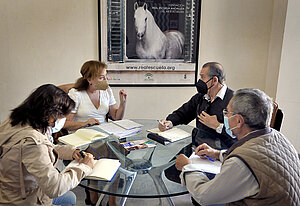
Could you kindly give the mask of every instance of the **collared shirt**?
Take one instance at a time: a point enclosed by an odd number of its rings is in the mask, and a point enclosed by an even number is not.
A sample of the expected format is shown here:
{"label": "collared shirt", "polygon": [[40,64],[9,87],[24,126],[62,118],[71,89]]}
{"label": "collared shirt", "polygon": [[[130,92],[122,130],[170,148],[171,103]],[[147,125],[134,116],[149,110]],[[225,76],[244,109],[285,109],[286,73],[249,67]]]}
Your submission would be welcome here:
{"label": "collared shirt", "polygon": [[[228,86],[224,83],[222,87],[214,98],[211,102],[211,103],[218,97],[222,100],[223,100],[226,93],[227,87]],[[223,130],[224,125],[223,123],[219,124],[221,125],[221,127],[218,131],[216,128],[216,132],[220,134],[222,133],[222,128]],[[210,101],[210,96],[207,94],[205,94],[204,97],[207,101]]]}
{"label": "collared shirt", "polygon": [[[211,99],[211,103],[212,102],[218,97],[222,100],[223,100],[227,89],[227,85],[224,83],[222,87],[212,101]],[[210,101],[210,96],[207,94],[205,94],[204,97],[206,100]]]}
{"label": "collared shirt", "polygon": [[[215,176],[212,180],[209,180],[205,174],[201,172],[194,169],[192,164],[185,165],[180,176],[182,184],[185,185],[188,190],[193,197],[198,202],[202,205],[216,204],[220,204],[232,202],[243,199],[247,197],[255,195],[259,192],[259,187],[258,183],[248,167],[237,157],[232,157],[224,162],[221,168],[221,172]],[[223,161],[223,152],[226,150],[222,150],[220,154],[220,160]]]}
{"label": "collared shirt", "polygon": [[[222,100],[224,99],[227,89],[227,85],[224,83],[222,87],[219,91],[215,97],[211,102],[212,102],[218,97]],[[205,94],[204,97],[207,101],[210,101],[210,96],[207,94]],[[173,126],[173,125],[172,121],[168,120],[167,120],[170,124],[171,125],[170,128],[174,127]],[[221,123],[223,129],[224,124]],[[217,132],[220,133],[222,132],[222,130],[221,128],[221,132]]]}

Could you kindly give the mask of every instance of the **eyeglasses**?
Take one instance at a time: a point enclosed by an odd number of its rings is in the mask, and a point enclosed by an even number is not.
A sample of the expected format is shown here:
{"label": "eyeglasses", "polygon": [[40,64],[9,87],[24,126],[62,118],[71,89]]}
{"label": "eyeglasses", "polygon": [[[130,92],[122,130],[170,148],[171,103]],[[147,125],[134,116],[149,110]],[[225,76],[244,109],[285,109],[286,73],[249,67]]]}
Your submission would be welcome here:
{"label": "eyeglasses", "polygon": [[226,116],[231,113],[232,114],[236,114],[233,112],[229,112],[227,109],[223,109],[223,115]]}

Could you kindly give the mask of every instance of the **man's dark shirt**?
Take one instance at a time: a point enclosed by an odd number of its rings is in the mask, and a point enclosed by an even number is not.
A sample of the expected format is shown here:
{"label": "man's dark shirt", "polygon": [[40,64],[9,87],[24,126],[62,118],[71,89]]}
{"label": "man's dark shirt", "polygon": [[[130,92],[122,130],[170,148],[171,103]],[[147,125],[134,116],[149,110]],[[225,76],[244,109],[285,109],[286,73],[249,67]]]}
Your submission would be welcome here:
{"label": "man's dark shirt", "polygon": [[200,122],[198,116],[202,111],[206,111],[209,115],[216,115],[217,119],[220,123],[224,123],[223,111],[227,106],[229,102],[233,95],[233,90],[227,88],[223,101],[219,96],[211,103],[204,98],[204,94],[198,93],[193,96],[189,101],[185,103],[179,108],[172,113],[173,114],[168,115],[166,119],[171,121],[174,126],[181,124],[188,124],[196,118],[196,126],[201,135],[208,136],[213,139],[217,138],[221,140],[223,147],[228,148],[233,144],[236,140],[230,137],[226,132],[224,126],[221,134],[217,133],[215,130],[208,127]]}

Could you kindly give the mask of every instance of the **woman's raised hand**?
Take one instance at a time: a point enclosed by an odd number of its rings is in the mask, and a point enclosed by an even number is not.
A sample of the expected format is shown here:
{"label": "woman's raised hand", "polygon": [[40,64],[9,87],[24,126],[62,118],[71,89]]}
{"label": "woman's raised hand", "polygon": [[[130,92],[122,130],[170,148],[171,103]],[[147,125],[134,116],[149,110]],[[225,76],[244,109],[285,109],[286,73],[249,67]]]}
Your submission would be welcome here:
{"label": "woman's raised hand", "polygon": [[123,89],[122,88],[119,92],[120,102],[120,104],[125,104],[127,99],[127,94],[125,90]]}

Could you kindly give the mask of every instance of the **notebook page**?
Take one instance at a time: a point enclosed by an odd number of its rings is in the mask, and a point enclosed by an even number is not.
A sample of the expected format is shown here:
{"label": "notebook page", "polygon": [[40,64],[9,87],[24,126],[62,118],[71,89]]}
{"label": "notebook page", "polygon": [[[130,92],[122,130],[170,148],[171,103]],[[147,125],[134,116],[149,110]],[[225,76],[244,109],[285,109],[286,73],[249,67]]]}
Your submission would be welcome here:
{"label": "notebook page", "polygon": [[110,134],[121,133],[126,131],[127,130],[123,128],[115,124],[114,125],[111,121],[111,123],[103,124],[99,125],[98,127],[106,132]]}
{"label": "notebook page", "polygon": [[181,139],[183,139],[190,136],[191,134],[181,129],[177,128],[174,128],[167,130],[163,132],[159,132],[158,134],[168,140],[172,142],[177,141]]}
{"label": "notebook page", "polygon": [[222,163],[219,161],[215,161],[213,162],[208,159],[203,159],[201,158],[193,152],[191,156],[188,158],[191,160],[194,167],[199,169],[201,171],[216,174],[220,173],[221,165]]}
{"label": "notebook page", "polygon": [[128,130],[131,129],[136,128],[144,126],[131,120],[125,119],[123,120],[118,120],[113,122],[113,123],[118,125],[123,128]]}

